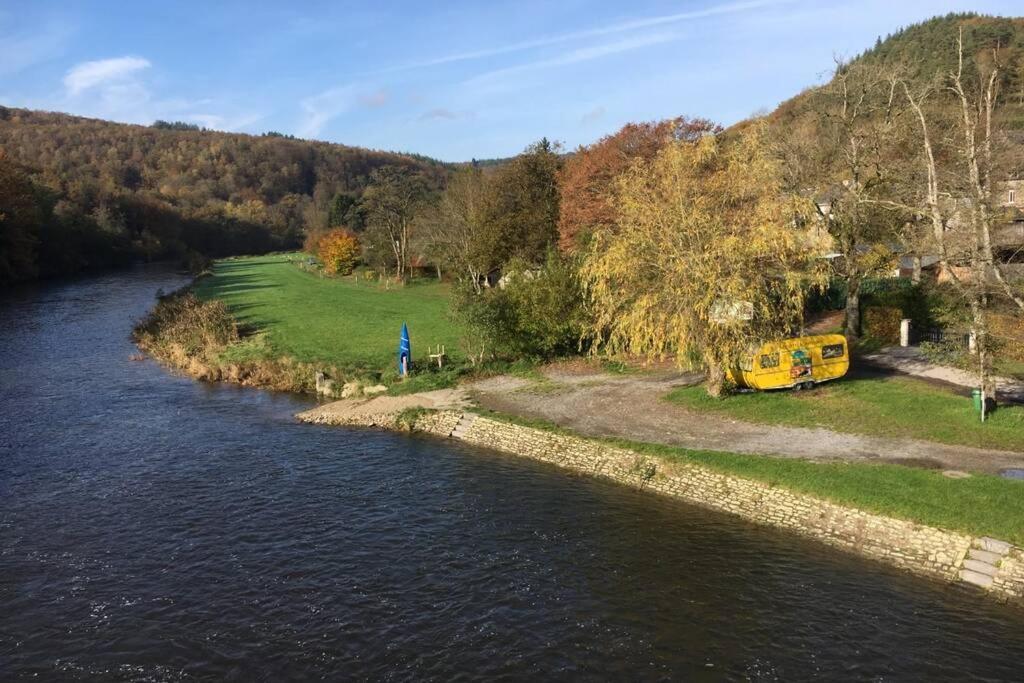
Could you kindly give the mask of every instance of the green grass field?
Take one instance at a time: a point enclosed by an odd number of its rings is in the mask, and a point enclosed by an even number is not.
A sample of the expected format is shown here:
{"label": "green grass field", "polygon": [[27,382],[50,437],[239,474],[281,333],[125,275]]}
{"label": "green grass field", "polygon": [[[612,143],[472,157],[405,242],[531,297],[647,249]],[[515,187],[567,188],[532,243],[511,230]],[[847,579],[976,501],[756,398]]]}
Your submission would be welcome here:
{"label": "green grass field", "polygon": [[290,356],[300,361],[323,363],[345,368],[377,372],[394,366],[402,322],[409,326],[414,362],[426,363],[427,346],[442,344],[450,356],[457,357],[460,331],[448,318],[448,285],[430,281],[385,289],[375,281],[358,281],[354,278],[323,278],[299,268],[294,262],[302,257],[298,253],[221,260],[215,264],[213,275],[199,280],[196,289],[197,296],[206,299],[216,298],[225,301],[236,320],[257,335],[231,353],[238,355]]}
{"label": "green grass field", "polygon": [[806,427],[823,427],[837,431],[892,437],[906,437],[952,444],[1020,451],[1024,451],[1024,406],[1001,407],[991,415],[985,424],[980,423],[970,399],[920,380],[904,377],[880,377],[876,378],[846,378],[803,392],[786,391],[742,393],[719,400],[709,398],[701,387],[686,387],[673,391],[666,399],[688,409],[718,413],[749,422]]}
{"label": "green grass field", "polygon": [[[989,535],[1020,545],[1024,544],[1024,482],[977,474],[965,479],[951,479],[938,472],[895,465],[858,463],[818,463],[801,460],[691,449],[618,439],[599,439],[604,442],[646,454],[659,459],[695,464],[728,474],[760,481],[789,490],[805,493],[840,504],[936,527],[978,535]],[[487,416],[530,427],[567,434],[572,432],[544,420],[529,419],[503,413],[487,412]]]}

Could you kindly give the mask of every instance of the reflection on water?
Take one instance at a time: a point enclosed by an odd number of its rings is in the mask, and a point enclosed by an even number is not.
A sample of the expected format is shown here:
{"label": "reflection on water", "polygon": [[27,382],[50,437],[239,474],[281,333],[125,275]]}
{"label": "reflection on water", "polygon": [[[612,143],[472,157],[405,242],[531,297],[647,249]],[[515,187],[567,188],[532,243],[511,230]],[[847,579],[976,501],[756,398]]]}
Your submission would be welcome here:
{"label": "reflection on water", "polygon": [[1024,615],[958,588],[927,582],[735,519],[514,458],[440,441],[295,424],[290,416],[307,401],[265,392],[199,384],[167,373],[150,361],[132,362],[127,332],[160,287],[169,291],[183,280],[162,269],[143,269],[88,280],[19,288],[0,301],[0,678],[174,680],[353,678],[429,679],[509,677],[648,679],[671,678],[1019,679],[1024,646]]}

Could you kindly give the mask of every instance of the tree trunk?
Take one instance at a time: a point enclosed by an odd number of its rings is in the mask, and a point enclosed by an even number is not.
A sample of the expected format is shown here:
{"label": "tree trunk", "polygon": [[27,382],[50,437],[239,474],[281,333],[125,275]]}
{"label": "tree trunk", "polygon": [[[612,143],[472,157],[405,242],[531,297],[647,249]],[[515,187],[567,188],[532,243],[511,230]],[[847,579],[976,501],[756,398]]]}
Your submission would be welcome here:
{"label": "tree trunk", "polygon": [[714,398],[720,398],[724,395],[725,385],[725,373],[719,361],[714,360],[709,360],[707,369],[706,388],[708,395]]}
{"label": "tree trunk", "polygon": [[860,338],[861,314],[859,299],[859,292],[861,284],[859,277],[851,277],[848,281],[848,286],[845,307],[845,322],[844,324],[846,336],[852,340]]}

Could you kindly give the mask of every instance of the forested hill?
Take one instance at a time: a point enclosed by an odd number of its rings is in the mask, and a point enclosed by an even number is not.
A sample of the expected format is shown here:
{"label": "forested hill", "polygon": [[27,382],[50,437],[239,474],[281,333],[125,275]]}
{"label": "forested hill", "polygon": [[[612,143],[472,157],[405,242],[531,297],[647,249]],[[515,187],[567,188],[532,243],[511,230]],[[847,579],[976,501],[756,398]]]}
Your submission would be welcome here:
{"label": "forested hill", "polygon": [[357,221],[358,199],[376,169],[390,165],[425,177],[428,187],[440,188],[448,171],[444,164],[427,158],[289,138],[275,134],[256,136],[202,130],[180,124],[128,125],[61,114],[0,107],[0,208],[5,216],[0,231],[0,281],[66,274],[87,268],[108,266],[140,259],[252,253],[298,246],[306,228]]}
{"label": "forested hill", "polygon": [[[977,60],[999,59],[1002,78],[1000,85],[1002,127],[1009,129],[1024,130],[1024,18],[991,17],[972,13],[953,13],[909,26],[883,38],[879,37],[874,46],[847,61],[849,65],[881,66],[887,68],[897,68],[912,82],[923,83],[939,74],[949,74],[957,68],[957,41],[963,28],[964,52],[964,72],[970,80],[978,75]],[[820,88],[810,88],[783,103],[770,115],[770,120],[787,125],[806,114],[810,100]]]}

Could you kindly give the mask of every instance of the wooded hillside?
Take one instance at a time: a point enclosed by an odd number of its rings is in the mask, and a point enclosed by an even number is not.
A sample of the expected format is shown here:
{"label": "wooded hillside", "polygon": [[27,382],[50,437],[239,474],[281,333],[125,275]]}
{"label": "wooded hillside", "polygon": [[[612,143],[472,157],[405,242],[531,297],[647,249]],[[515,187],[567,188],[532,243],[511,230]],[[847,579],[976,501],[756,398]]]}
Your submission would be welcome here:
{"label": "wooded hillside", "polygon": [[30,182],[7,183],[0,191],[0,207],[22,206],[23,217],[7,216],[23,232],[2,238],[5,253],[0,258],[0,280],[19,280],[123,263],[140,257],[150,259],[193,255],[218,256],[234,253],[256,253],[299,246],[305,230],[359,219],[339,214],[339,208],[356,206],[373,170],[389,165],[423,177],[429,187],[440,188],[447,171],[445,164],[426,158],[288,138],[277,134],[255,136],[208,131],[161,122],[149,127],[121,124],[61,114],[0,107],[0,163],[4,173]]}

